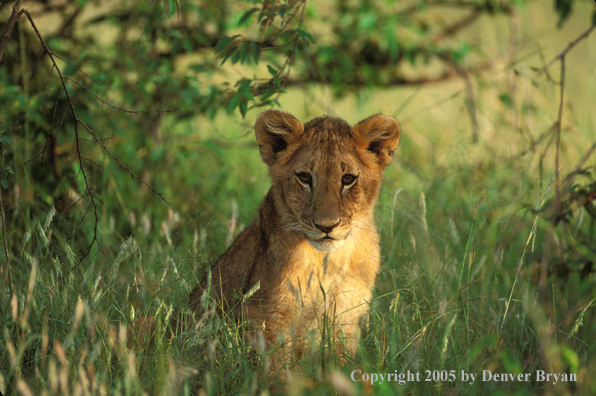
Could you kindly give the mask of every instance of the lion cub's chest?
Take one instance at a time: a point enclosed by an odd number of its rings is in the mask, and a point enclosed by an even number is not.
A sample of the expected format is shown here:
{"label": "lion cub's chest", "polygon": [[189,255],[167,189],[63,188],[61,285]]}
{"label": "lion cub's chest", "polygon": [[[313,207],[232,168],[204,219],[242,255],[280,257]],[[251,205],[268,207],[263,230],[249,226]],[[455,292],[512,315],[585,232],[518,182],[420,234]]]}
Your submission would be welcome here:
{"label": "lion cub's chest", "polygon": [[294,321],[301,327],[311,329],[320,328],[321,320],[327,318],[337,325],[356,324],[363,311],[367,311],[366,302],[371,296],[370,288],[359,279],[353,276],[354,268],[366,264],[358,262],[359,256],[353,252],[350,246],[330,253],[319,252],[306,245],[300,249],[296,249],[291,260],[292,266],[279,286],[289,294],[287,304],[293,307],[294,315]]}

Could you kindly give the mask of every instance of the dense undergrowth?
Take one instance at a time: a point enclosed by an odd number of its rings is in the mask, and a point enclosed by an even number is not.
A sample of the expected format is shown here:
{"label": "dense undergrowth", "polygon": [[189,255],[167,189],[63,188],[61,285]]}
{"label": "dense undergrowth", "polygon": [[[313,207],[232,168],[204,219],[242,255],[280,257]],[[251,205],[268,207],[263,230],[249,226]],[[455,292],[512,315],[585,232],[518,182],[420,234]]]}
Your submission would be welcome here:
{"label": "dense undergrowth", "polygon": [[[594,275],[573,264],[580,257],[591,257],[573,243],[570,230],[584,231],[594,242],[594,222],[583,206],[574,210],[568,224],[553,225],[543,210],[554,197],[552,180],[522,170],[531,160],[513,162],[494,159],[472,165],[462,149],[461,161],[452,160],[449,170],[438,167],[431,176],[406,170],[399,152],[387,175],[377,209],[378,226],[382,236],[383,265],[357,355],[338,366],[338,357],[313,347],[312,354],[293,365],[288,390],[292,394],[315,393],[431,394],[458,392],[463,394],[590,393],[594,391],[595,290]],[[241,158],[224,176],[219,171],[207,172],[194,182],[195,203],[181,212],[218,206],[219,211],[204,209],[205,223],[191,215],[165,217],[160,228],[127,219],[133,235],[114,234],[114,219],[103,220],[99,247],[80,265],[71,247],[84,211],[70,218],[51,209],[45,219],[34,220],[21,241],[13,241],[22,251],[13,267],[14,297],[5,286],[2,290],[1,324],[3,331],[0,389],[3,393],[52,394],[250,394],[268,388],[267,353],[255,353],[243,338],[244,327],[214,316],[175,339],[168,339],[165,331],[158,329],[152,345],[128,343],[126,326],[142,315],[152,315],[165,324],[174,308],[182,305],[191,289],[230,240],[253,216],[268,182],[257,149],[220,148],[218,154]],[[362,373],[393,373],[420,372],[420,381],[371,383],[353,382],[350,376],[355,369]],[[497,373],[533,373],[529,382],[461,381],[461,372],[482,375],[482,369]],[[536,381],[537,372],[577,374],[577,382]],[[227,181],[232,183],[230,197],[219,196],[216,186],[225,191]],[[431,376],[455,370],[455,380]],[[104,197],[105,206],[120,204],[115,198],[113,202]],[[135,217],[142,219],[146,214],[138,207]],[[243,179],[242,169],[253,175]],[[196,154],[195,161],[209,161]],[[187,164],[186,173],[197,168]],[[566,274],[556,270],[567,266]]]}

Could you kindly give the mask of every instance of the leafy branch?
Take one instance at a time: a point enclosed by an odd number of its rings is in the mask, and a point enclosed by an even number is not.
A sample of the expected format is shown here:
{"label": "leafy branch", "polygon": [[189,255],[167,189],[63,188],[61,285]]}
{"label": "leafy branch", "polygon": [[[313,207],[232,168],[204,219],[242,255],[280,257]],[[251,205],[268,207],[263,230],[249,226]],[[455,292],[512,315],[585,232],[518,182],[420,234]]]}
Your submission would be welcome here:
{"label": "leafy branch", "polygon": [[[559,85],[559,103],[557,117],[552,127],[541,136],[542,137],[554,134],[555,148],[555,176],[555,195],[553,199],[546,203],[539,212],[541,216],[555,226],[561,224],[564,233],[568,242],[568,249],[573,252],[579,259],[579,266],[577,270],[583,279],[595,270],[593,261],[586,257],[576,248],[575,244],[579,244],[585,247],[590,254],[595,255],[593,230],[596,223],[596,210],[594,204],[596,200],[596,183],[595,174],[582,167],[588,159],[596,150],[596,143],[587,151],[577,164],[574,171],[569,173],[561,183],[560,168],[561,137],[564,105],[566,74],[566,58],[570,51],[591,34],[596,28],[596,20],[592,25],[575,39],[562,51],[543,67],[535,72],[537,76],[546,75],[549,82]],[[571,218],[580,208],[584,208],[587,213],[592,219],[592,225],[589,235],[576,226],[572,225]],[[560,259],[552,265],[551,271],[555,271],[561,276],[566,277],[573,270],[574,260]],[[554,81],[547,71],[558,61],[560,65],[560,77],[558,82]],[[545,280],[547,272],[546,265],[546,260],[542,260],[541,279]],[[587,183],[576,183],[577,176],[583,176],[589,179]],[[542,287],[545,288],[545,282],[541,281]],[[547,145],[552,143],[552,138]]]}
{"label": "leafy branch", "polygon": [[[239,34],[221,37],[215,47],[215,52],[222,58],[221,65],[229,60],[232,65],[239,63],[243,64],[252,60],[257,66],[263,51],[284,51],[285,62],[277,68],[268,63],[267,68],[271,76],[266,78],[242,79],[236,83],[237,90],[230,89],[224,90],[223,95],[226,102],[226,110],[230,113],[238,108],[243,116],[247,113],[249,102],[254,102],[254,107],[269,105],[277,102],[287,83],[300,46],[307,48],[309,43],[314,43],[314,37],[302,29],[307,1],[303,0],[291,1],[287,4],[275,4],[271,2],[263,2],[261,8],[254,7],[244,13],[239,20],[238,26],[245,25],[253,15],[258,13],[257,18],[260,28],[260,40],[250,40]],[[292,23],[298,19],[298,27],[292,29]],[[279,19],[279,27],[275,25]],[[277,93],[275,99],[270,98]],[[260,96],[260,102],[255,98]]]}
{"label": "leafy branch", "polygon": [[[42,151],[32,158],[27,160],[25,164],[42,155],[42,161],[49,144],[56,138],[63,125],[67,110],[70,110],[74,123],[74,130],[78,170],[75,179],[82,175],[84,184],[84,192],[76,201],[65,210],[69,210],[88,197],[89,203],[82,220],[86,217],[88,211],[92,208],[94,217],[92,238],[81,256],[78,263],[69,270],[66,274],[70,273],[77,266],[88,256],[94,244],[98,244],[99,249],[98,230],[99,219],[98,206],[102,201],[94,192],[90,182],[90,178],[83,162],[87,161],[99,167],[96,162],[82,154],[80,141],[90,141],[80,136],[79,124],[92,137],[91,141],[95,142],[134,179],[146,186],[174,211],[173,207],[163,194],[159,192],[135,174],[126,166],[111,152],[97,135],[78,115],[72,100],[71,93],[67,85],[67,81],[76,84],[102,103],[116,110],[126,113],[163,113],[172,112],[172,110],[144,111],[127,110],[114,105],[107,101],[102,99],[81,83],[75,79],[65,75],[55,59],[60,59],[72,66],[69,62],[51,50],[39,31],[30,13],[25,9],[20,9],[24,0],[18,0],[14,6],[4,35],[0,44],[0,62],[3,55],[12,30],[17,21],[22,15],[26,16],[38,39],[42,45],[52,64],[49,81],[51,82],[51,73],[55,70],[60,80],[61,88],[53,108],[52,124],[54,122],[60,98],[65,95],[67,103],[61,122],[56,132],[52,135],[50,126],[47,140]],[[6,240],[5,220],[0,189],[0,206],[2,210],[2,224],[4,236],[4,242],[9,270],[10,272],[10,265]],[[1,169],[3,187],[7,188],[5,174],[15,172],[10,168]],[[10,144],[10,140],[4,136],[0,136],[0,152],[5,144]],[[77,67],[74,68],[94,82],[100,84]]]}

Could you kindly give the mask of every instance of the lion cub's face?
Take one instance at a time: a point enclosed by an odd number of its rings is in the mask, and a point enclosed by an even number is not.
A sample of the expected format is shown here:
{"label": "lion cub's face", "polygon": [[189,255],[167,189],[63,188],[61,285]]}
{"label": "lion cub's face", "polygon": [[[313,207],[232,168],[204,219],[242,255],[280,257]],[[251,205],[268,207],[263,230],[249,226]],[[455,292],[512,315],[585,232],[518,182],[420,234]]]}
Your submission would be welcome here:
{"label": "lion cub's face", "polygon": [[382,171],[389,163],[400,138],[400,129],[396,119],[375,114],[351,128],[344,120],[330,117],[322,117],[303,124],[288,113],[271,110],[263,113],[258,117],[255,127],[256,135],[263,159],[269,166],[276,206],[283,220],[282,229],[300,231],[308,242],[318,250],[330,252],[342,245],[353,232],[371,226],[370,221],[382,179]]}

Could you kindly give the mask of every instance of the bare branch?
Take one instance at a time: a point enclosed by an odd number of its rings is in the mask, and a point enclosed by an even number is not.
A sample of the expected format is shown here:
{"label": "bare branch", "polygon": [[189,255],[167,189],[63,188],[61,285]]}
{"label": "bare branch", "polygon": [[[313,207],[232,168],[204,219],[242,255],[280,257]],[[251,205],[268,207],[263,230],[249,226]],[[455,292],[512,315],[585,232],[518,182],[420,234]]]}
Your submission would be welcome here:
{"label": "bare branch", "polygon": [[584,39],[588,37],[596,27],[596,24],[593,24],[592,26],[574,40],[574,41],[570,42],[568,46],[560,53],[548,62],[542,69],[537,72],[537,75],[540,76],[547,71],[547,69],[551,66],[558,60],[564,61],[563,59],[569,51]]}
{"label": "bare branch", "polygon": [[82,70],[71,63],[54,52],[52,52],[52,55],[58,58],[74,68],[82,74],[100,86],[102,86],[100,83],[91,77]]}
{"label": "bare branch", "polygon": [[87,126],[84,122],[79,119],[78,122],[86,128],[88,132],[92,135],[95,141],[99,143],[106,153],[131,175],[132,178],[135,179],[150,189],[154,193],[160,197],[165,203],[167,203],[170,208],[175,214],[175,211],[171,204],[163,197],[163,193],[158,192],[151,186],[140,178],[135,174],[118,159],[115,155],[110,152],[106,146],[102,143],[102,139],[98,138],[90,127]]}
{"label": "bare branch", "polygon": [[565,78],[565,54],[560,59],[561,64],[560,71],[561,74],[560,79],[560,101],[559,106],[558,117],[555,126],[556,145],[555,162],[555,185],[556,189],[557,201],[561,200],[560,199],[560,171],[560,151],[561,129],[562,119],[564,100]]}
{"label": "bare branch", "polygon": [[[53,136],[51,132],[55,118],[56,112],[57,112],[58,104],[60,98],[64,92],[64,89],[62,89],[54,105],[54,109],[51,122],[50,124],[50,128],[48,129],[47,138],[42,151],[42,163],[44,162],[45,152],[48,146],[48,144],[52,142],[55,138],[60,129],[63,124],[67,110],[67,107],[65,107],[62,119],[56,132]],[[51,79],[51,73],[50,75],[50,81]],[[52,69],[53,71],[53,66]]]}
{"label": "bare branch", "polygon": [[101,170],[102,170],[101,166],[99,165],[95,162],[89,158],[82,156],[82,160],[83,159],[90,162],[96,166]]}
{"label": "bare branch", "polygon": [[[9,290],[11,297],[13,292],[12,276],[11,269],[11,265],[9,253],[7,241],[7,237],[5,221],[6,217],[5,217],[3,201],[2,192],[2,187],[0,187],[0,208],[1,224],[3,236],[3,240],[5,252]],[[4,144],[0,143],[0,169],[4,169],[3,162],[3,145]]]}
{"label": "bare branch", "polygon": [[13,29],[15,24],[22,14],[22,10],[19,10],[24,0],[16,0],[15,4],[13,5],[12,12],[7,25],[0,44],[0,63],[2,60],[2,58],[9,39],[10,39],[11,33]]}
{"label": "bare branch", "polygon": [[[509,160],[520,158],[531,152],[534,152],[536,147],[541,143],[547,138],[551,136],[555,130],[554,125],[548,128],[548,130],[544,132],[536,139],[532,139],[532,144],[527,148],[518,153],[508,156],[502,156],[494,154],[499,158]],[[487,147],[490,151],[495,152],[493,147]]]}
{"label": "bare branch", "polygon": [[94,142],[98,141],[97,140],[101,141],[108,140],[112,139],[114,137],[107,137],[109,138],[93,139],[80,138],[81,141]]}
{"label": "bare branch", "polygon": [[452,24],[448,25],[445,29],[434,37],[431,41],[433,44],[437,44],[445,39],[454,35],[454,34],[470,25],[480,17],[482,13],[480,8],[475,8],[477,9],[472,10],[468,15],[457,21]]}
{"label": "bare branch", "polygon": [[175,110],[138,110],[140,111],[134,110],[128,110],[120,108],[102,99],[82,84],[76,80],[67,76],[62,76],[66,79],[76,84],[82,88],[98,100],[104,104],[116,110],[126,113],[131,113],[135,114],[140,113],[163,113],[178,112]]}
{"label": "bare branch", "polygon": [[[96,142],[100,144],[104,151],[112,158],[134,178],[139,181],[150,189],[162,199],[173,210],[172,206],[163,196],[163,194],[158,192],[122,164],[118,158],[111,153],[103,143],[87,125],[78,117],[68,89],[66,85],[66,81],[72,81],[86,90],[103,103],[115,109],[129,113],[138,113],[135,111],[127,111],[114,106],[98,97],[77,81],[64,75],[56,62],[55,55],[49,48],[40,33],[31,16],[27,10],[23,10],[19,12],[25,14],[49,57],[60,79],[61,84],[63,89],[60,91],[65,93],[67,101],[67,109],[70,109],[74,122],[74,128],[76,149],[79,165],[79,172],[76,177],[81,174],[84,180],[85,190],[81,197],[68,209],[77,204],[88,194],[90,202],[83,219],[92,207],[94,215],[93,236],[91,241],[85,250],[78,263],[63,275],[64,278],[81,263],[89,254],[93,245],[97,243],[99,249],[98,232],[98,225],[99,221],[98,208],[98,202],[103,203],[98,197],[94,195],[89,181],[87,173],[83,164],[83,160],[89,161],[99,167],[100,166],[88,158],[82,155],[80,145],[81,138],[78,127],[80,123],[92,136]],[[58,129],[59,132],[64,120],[64,117]],[[49,141],[56,137],[56,133],[53,137],[49,136]],[[45,147],[41,154],[45,153]],[[53,112],[55,116],[56,108]],[[157,111],[160,112],[169,112],[167,111]],[[57,106],[58,99],[55,106]]]}
{"label": "bare branch", "polygon": [[468,70],[450,57],[450,56],[443,54],[438,54],[439,58],[448,65],[455,70],[455,71],[463,80],[465,84],[466,100],[466,105],[472,126],[472,143],[477,143],[479,136],[479,126],[477,116],[477,111],[475,101],[475,96],[472,82]]}

